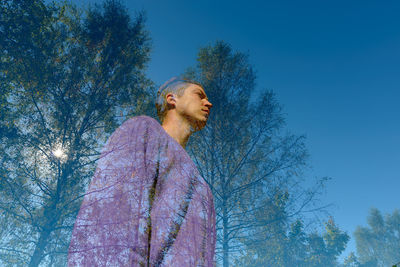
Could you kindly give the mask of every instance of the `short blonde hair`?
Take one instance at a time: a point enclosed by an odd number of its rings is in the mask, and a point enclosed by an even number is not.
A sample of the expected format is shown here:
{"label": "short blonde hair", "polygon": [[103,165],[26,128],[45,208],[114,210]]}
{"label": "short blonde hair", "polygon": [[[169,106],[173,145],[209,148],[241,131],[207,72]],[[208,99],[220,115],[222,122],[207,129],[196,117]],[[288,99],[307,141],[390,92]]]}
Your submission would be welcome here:
{"label": "short blonde hair", "polygon": [[178,95],[176,96],[180,97],[184,94],[186,87],[187,89],[190,85],[194,84],[198,85],[203,88],[203,86],[198,82],[190,80],[183,78],[173,77],[162,85],[160,87],[157,93],[157,97],[155,105],[157,110],[157,115],[162,123],[168,110],[168,104],[166,100],[166,96],[168,93],[172,93]]}

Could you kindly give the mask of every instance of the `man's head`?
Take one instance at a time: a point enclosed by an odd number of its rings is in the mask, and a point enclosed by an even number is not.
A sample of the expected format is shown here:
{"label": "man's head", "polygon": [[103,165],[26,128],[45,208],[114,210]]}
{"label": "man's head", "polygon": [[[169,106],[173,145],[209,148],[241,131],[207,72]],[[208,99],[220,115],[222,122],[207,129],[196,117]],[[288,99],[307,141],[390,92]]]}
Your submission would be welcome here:
{"label": "man's head", "polygon": [[200,83],[184,79],[174,77],[162,85],[158,90],[156,103],[157,113],[162,123],[169,112],[173,111],[179,116],[186,118],[198,130],[204,127],[207,121],[212,104],[208,100],[203,88]]}

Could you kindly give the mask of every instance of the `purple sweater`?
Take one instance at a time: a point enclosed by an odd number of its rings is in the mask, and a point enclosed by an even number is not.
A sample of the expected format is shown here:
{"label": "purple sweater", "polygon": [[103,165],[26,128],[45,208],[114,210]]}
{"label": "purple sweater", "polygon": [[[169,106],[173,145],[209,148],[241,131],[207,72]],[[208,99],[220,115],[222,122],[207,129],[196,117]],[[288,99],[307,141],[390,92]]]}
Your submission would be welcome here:
{"label": "purple sweater", "polygon": [[100,158],[93,178],[85,195],[74,226],[68,256],[68,266],[183,266],[215,266],[214,257],[216,239],[215,220],[215,213],[212,194],[210,188],[198,172],[196,167],[184,149],[170,136],[165,131],[157,121],[147,116],[137,116],[123,123],[109,138]]}

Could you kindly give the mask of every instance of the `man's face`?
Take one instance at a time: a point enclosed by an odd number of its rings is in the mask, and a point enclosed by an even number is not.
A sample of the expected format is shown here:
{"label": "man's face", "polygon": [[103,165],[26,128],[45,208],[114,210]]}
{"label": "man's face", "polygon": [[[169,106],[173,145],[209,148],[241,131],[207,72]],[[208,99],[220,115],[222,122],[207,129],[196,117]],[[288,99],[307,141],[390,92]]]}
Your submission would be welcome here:
{"label": "man's face", "polygon": [[177,99],[175,106],[177,113],[183,116],[189,120],[195,131],[201,130],[206,124],[212,104],[208,100],[203,88],[196,84],[192,84],[186,88],[183,95]]}

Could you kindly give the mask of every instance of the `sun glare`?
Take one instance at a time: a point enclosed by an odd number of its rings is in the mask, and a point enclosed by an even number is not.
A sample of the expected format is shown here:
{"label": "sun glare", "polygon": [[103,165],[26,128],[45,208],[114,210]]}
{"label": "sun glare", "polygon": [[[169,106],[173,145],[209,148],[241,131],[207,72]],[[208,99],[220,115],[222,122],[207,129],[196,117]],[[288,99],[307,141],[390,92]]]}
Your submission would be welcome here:
{"label": "sun glare", "polygon": [[62,149],[59,148],[53,151],[53,155],[58,158],[60,158],[64,156],[64,153]]}

